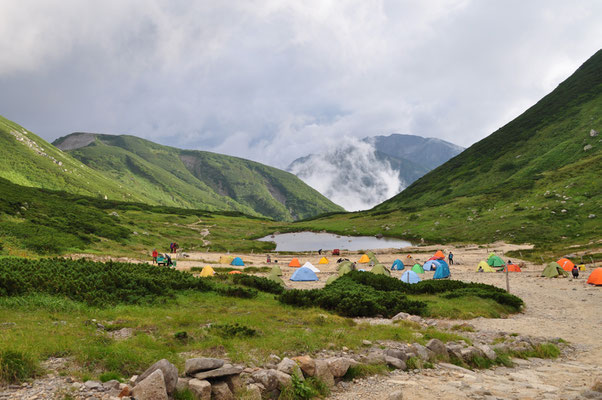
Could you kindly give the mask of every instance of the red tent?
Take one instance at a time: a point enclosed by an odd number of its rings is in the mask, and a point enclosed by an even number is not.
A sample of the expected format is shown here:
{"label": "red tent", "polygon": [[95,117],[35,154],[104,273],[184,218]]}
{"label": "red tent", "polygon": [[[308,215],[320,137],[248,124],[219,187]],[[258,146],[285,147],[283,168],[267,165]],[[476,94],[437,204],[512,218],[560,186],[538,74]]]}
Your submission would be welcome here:
{"label": "red tent", "polygon": [[506,268],[509,272],[522,272],[519,266],[514,264],[509,264],[504,268],[504,272],[506,272]]}

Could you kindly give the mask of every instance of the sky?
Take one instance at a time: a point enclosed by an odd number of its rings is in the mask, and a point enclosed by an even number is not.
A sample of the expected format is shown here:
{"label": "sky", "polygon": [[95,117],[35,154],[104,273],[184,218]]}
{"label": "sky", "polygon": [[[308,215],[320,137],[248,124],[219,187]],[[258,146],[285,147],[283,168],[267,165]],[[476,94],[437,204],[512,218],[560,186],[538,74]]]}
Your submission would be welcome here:
{"label": "sky", "polygon": [[495,131],[556,87],[602,46],[602,2],[597,0],[568,2],[564,0],[431,0],[427,1],[333,0],[162,1],[158,0],[0,0],[0,113],[49,141],[76,131],[134,135],[175,147],[213,151],[243,157],[282,168],[298,157],[328,149],[346,138],[360,138],[397,132],[438,138],[467,147]]}

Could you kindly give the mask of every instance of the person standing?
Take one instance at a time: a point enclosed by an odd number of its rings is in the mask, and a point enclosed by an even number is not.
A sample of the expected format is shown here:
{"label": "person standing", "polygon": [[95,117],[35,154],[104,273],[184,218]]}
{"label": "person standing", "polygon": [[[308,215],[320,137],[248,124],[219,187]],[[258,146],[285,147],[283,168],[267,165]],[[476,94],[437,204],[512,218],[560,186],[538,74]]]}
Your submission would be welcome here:
{"label": "person standing", "polygon": [[157,261],[158,253],[157,249],[153,249],[152,253],[153,263],[154,265]]}
{"label": "person standing", "polygon": [[574,267],[572,269],[572,274],[574,279],[577,279],[579,275],[579,270],[577,266],[575,264]]}
{"label": "person standing", "polygon": [[454,257],[452,252],[450,251],[449,255],[448,256],[448,260],[450,265],[453,265],[454,264],[453,260],[453,256]]}

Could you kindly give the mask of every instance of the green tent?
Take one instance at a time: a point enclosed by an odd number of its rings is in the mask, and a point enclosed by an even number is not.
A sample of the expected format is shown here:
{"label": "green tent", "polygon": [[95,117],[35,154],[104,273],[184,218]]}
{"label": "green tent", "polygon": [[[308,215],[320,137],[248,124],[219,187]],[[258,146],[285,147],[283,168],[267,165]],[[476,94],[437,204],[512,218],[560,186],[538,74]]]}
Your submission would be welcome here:
{"label": "green tent", "polygon": [[273,275],[277,276],[281,276],[283,275],[281,270],[279,266],[275,264],[271,270],[270,274]]}
{"label": "green tent", "polygon": [[350,261],[343,261],[337,265],[337,271],[340,271],[344,266],[348,266],[350,269],[351,271],[353,268],[353,263]]}
{"label": "green tent", "polygon": [[335,281],[335,280],[339,277],[335,275],[331,275],[326,281],[326,285],[327,285]]}
{"label": "green tent", "polygon": [[502,267],[506,265],[505,263],[499,256],[491,254],[487,261],[487,262],[489,266],[494,267]]}
{"label": "green tent", "polygon": [[370,258],[370,261],[375,265],[379,264],[379,262],[374,253],[370,251],[365,254]]}
{"label": "green tent", "polygon": [[267,276],[267,279],[275,282],[280,284],[280,285],[284,286],[284,282],[279,276],[272,274],[271,274]]}
{"label": "green tent", "polygon": [[375,274],[390,276],[390,271],[382,264],[377,264],[372,268],[371,272]]}
{"label": "green tent", "polygon": [[552,278],[560,276],[568,276],[568,272],[563,269],[557,262],[550,262],[543,271],[541,276],[549,278]]}
{"label": "green tent", "polygon": [[412,271],[418,274],[423,274],[424,272],[424,270],[420,264],[416,263],[416,265],[415,263],[411,269],[411,271]]}
{"label": "green tent", "polygon": [[341,276],[342,276],[347,273],[351,272],[352,269],[351,268],[349,264],[344,264],[338,271],[339,278]]}

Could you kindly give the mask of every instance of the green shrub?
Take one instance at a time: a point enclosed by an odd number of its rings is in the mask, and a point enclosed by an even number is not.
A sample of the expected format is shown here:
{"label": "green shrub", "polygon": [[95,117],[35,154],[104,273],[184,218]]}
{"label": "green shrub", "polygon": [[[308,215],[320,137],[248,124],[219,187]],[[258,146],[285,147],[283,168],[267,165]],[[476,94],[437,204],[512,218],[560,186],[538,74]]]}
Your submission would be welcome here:
{"label": "green shrub", "polygon": [[319,394],[308,382],[300,380],[294,373],[291,377],[291,384],[283,389],[280,394],[279,400],[308,400],[315,397]]}
{"label": "green shrub", "polygon": [[234,286],[226,286],[222,287],[218,287],[215,289],[218,294],[230,297],[244,298],[248,299],[257,297],[258,293],[256,290],[242,287]]}
{"label": "green shrub", "polygon": [[281,285],[275,282],[263,277],[259,277],[245,274],[237,274],[233,276],[233,282],[237,284],[245,286],[254,288],[260,291],[270,293],[277,294],[281,294],[284,289]]}
{"label": "green shrub", "polygon": [[39,371],[38,367],[32,357],[25,353],[19,351],[9,350],[4,350],[0,352],[0,382],[9,383],[17,383],[35,377]]}
{"label": "green shrub", "polygon": [[230,324],[229,322],[225,324],[215,324],[210,327],[210,330],[214,333],[222,337],[230,338],[235,337],[253,337],[258,335],[258,331],[254,329],[248,327],[237,323]]}
{"label": "green shrub", "polygon": [[185,390],[176,390],[173,396],[174,400],[195,400],[195,398],[192,392],[188,389],[183,389]]}

